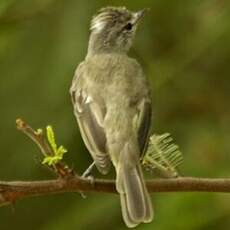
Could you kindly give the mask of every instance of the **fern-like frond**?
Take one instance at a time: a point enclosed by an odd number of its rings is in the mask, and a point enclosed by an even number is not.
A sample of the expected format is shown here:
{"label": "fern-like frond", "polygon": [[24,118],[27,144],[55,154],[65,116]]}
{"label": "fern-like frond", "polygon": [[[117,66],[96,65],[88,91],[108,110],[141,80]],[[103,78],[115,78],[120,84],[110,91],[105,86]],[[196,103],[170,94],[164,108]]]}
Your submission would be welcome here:
{"label": "fern-like frond", "polygon": [[142,159],[142,163],[147,169],[160,171],[160,173],[167,177],[177,177],[178,173],[176,168],[182,163],[183,159],[183,158],[182,154],[177,145],[173,143],[173,139],[169,133],[164,133],[166,134],[158,135],[155,134],[150,137],[148,148]]}

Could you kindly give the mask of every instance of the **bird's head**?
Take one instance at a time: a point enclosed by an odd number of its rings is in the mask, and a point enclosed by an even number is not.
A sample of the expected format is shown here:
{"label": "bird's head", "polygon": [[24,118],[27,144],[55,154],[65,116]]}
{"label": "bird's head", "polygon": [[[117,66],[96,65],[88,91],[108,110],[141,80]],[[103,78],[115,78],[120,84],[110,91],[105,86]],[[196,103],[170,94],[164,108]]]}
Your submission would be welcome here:
{"label": "bird's head", "polygon": [[146,9],[136,12],[132,12],[128,10],[124,7],[107,7],[99,10],[98,14],[94,16],[91,22],[91,26],[90,28],[91,32],[89,44],[89,48],[88,53],[95,54],[106,52],[126,53],[130,48],[132,44],[132,41],[135,35],[136,30],[141,18],[144,16]]}

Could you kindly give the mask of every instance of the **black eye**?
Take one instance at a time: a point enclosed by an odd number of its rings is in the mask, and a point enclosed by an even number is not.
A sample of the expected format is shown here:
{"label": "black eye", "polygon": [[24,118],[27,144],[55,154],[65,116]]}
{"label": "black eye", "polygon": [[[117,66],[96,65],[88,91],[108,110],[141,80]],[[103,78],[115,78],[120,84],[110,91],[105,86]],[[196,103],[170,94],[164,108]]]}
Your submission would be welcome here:
{"label": "black eye", "polygon": [[124,28],[126,30],[130,31],[132,28],[132,24],[131,23],[127,23]]}

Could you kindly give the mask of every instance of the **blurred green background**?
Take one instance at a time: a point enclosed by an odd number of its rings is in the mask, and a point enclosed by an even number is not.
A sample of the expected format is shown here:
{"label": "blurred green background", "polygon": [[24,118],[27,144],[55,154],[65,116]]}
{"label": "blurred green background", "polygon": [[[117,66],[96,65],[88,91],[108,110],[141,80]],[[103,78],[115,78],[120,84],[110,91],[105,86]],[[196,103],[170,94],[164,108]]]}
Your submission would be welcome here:
{"label": "blurred green background", "polygon": [[[184,154],[184,164],[179,168],[183,175],[207,177],[230,177],[230,124],[230,73],[229,69],[230,59],[230,0],[147,0],[111,1],[99,0],[95,1],[61,0],[0,0],[0,138],[0,180],[32,180],[53,178],[52,174],[40,163],[41,159],[37,147],[27,138],[15,129],[15,118],[22,117],[35,128],[44,127],[48,124],[52,124],[56,131],[59,143],[64,144],[69,150],[65,160],[80,173],[89,165],[91,159],[81,139],[73,113],[68,91],[75,68],[86,54],[89,31],[90,18],[100,7],[110,5],[124,5],[133,11],[150,6],[150,11],[139,28],[131,54],[140,61],[151,83],[153,93],[154,119],[153,129],[155,133],[171,132]],[[90,193],[85,200],[78,193],[26,199],[16,203],[14,212],[10,207],[0,208],[0,230],[24,229],[45,230],[111,229],[126,229],[121,218],[119,200],[116,195]],[[177,230],[181,229],[192,230],[222,230],[230,229],[230,195],[201,193],[160,193],[151,195],[155,208],[155,219],[151,224],[141,225],[136,229]]]}

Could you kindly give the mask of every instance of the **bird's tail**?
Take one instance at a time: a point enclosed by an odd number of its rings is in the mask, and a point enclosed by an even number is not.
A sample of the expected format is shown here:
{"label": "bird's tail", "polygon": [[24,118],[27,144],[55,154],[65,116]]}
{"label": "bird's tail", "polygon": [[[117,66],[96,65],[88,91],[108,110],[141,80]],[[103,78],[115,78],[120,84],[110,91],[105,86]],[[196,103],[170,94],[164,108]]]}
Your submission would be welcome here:
{"label": "bird's tail", "polygon": [[139,161],[139,153],[135,152],[131,145],[128,142],[120,154],[119,162],[116,168],[117,173],[116,184],[117,191],[119,192],[120,196],[121,205],[123,218],[125,222],[128,227],[134,227],[142,222],[146,223],[150,222],[153,218],[153,211],[151,202],[145,183],[143,176],[141,167]]}

